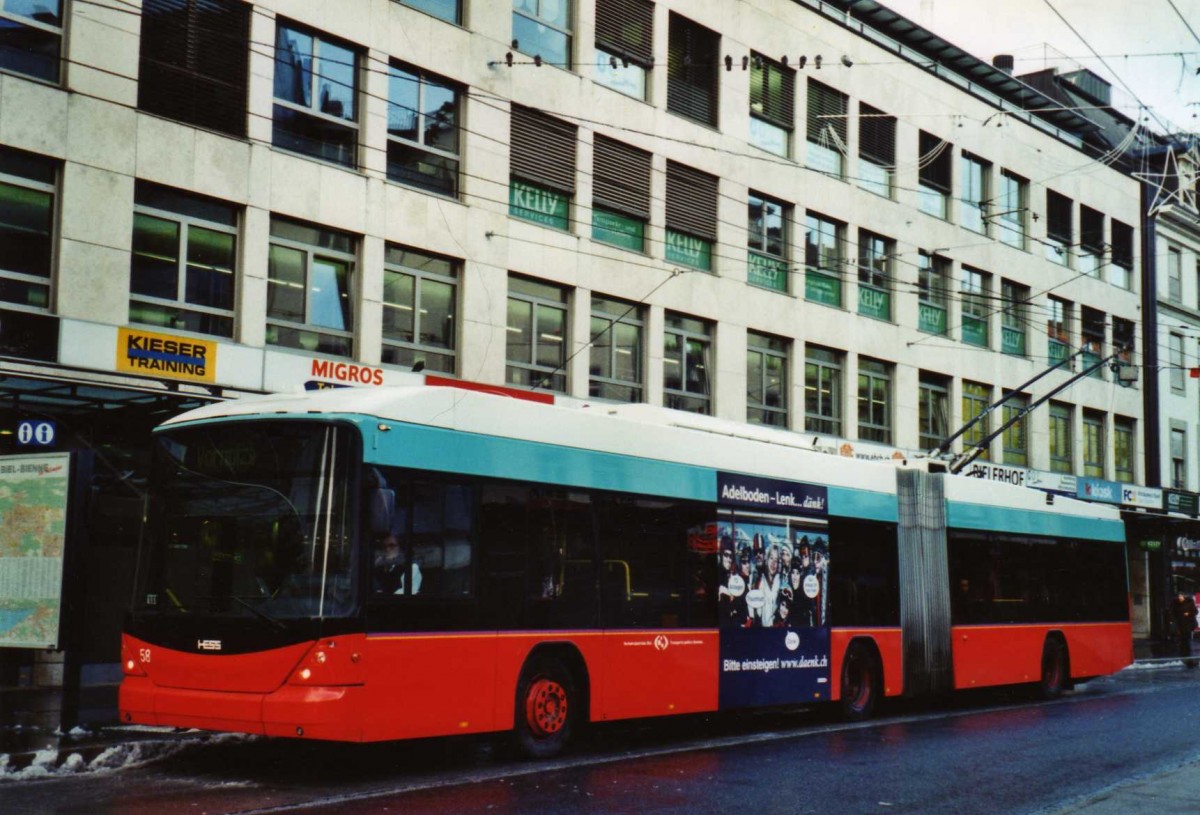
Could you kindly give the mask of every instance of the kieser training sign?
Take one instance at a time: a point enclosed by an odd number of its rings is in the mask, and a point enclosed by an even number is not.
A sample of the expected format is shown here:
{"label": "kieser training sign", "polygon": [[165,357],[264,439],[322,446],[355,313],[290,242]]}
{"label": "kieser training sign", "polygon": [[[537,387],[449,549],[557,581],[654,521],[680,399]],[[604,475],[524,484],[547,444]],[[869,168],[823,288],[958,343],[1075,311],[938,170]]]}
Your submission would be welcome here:
{"label": "kieser training sign", "polygon": [[58,648],[69,477],[69,453],[0,457],[0,648]]}
{"label": "kieser training sign", "polygon": [[157,376],[175,379],[211,383],[216,381],[216,360],[217,346],[215,342],[154,333],[135,329],[119,328],[116,367],[116,371],[144,375]]}

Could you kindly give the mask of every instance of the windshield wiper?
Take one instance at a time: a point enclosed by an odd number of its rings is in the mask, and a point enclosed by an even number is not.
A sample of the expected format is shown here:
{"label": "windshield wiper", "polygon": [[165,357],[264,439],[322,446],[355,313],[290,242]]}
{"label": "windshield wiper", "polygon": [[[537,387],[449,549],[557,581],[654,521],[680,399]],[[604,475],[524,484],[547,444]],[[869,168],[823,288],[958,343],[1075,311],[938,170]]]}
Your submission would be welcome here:
{"label": "windshield wiper", "polygon": [[197,597],[198,600],[227,599],[233,600],[276,629],[281,631],[286,629],[286,624],[280,620],[273,617],[252,604],[248,600],[241,596],[233,595],[209,595]]}

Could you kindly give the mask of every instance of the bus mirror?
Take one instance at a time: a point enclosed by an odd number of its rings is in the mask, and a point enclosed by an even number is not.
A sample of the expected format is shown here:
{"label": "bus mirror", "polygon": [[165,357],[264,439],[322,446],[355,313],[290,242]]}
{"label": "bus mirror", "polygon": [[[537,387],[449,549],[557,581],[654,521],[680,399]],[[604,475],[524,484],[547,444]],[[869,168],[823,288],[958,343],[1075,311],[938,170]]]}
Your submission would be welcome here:
{"label": "bus mirror", "polygon": [[388,534],[391,530],[391,526],[395,508],[395,493],[392,489],[377,488],[368,493],[370,525],[371,537],[378,537]]}

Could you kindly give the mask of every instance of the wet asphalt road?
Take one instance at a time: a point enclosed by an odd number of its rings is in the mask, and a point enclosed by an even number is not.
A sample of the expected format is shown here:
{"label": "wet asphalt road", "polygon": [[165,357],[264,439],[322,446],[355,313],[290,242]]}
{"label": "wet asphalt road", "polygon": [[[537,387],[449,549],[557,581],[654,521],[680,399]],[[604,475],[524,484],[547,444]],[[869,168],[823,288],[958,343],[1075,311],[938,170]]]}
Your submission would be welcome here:
{"label": "wet asphalt road", "polygon": [[1200,758],[1200,670],[1133,670],[1091,683],[1053,703],[1034,703],[1019,694],[975,694],[941,707],[908,708],[893,705],[880,720],[858,725],[841,724],[826,710],[680,719],[596,728],[588,742],[563,759],[535,764],[516,760],[492,739],[464,739],[367,746],[233,739],[187,744],[159,761],[114,772],[32,781],[0,781],[0,811],[6,815],[121,815],[269,813],[305,812],[314,815],[379,815],[383,813],[708,813],[954,813],[1048,813],[1112,785]]}

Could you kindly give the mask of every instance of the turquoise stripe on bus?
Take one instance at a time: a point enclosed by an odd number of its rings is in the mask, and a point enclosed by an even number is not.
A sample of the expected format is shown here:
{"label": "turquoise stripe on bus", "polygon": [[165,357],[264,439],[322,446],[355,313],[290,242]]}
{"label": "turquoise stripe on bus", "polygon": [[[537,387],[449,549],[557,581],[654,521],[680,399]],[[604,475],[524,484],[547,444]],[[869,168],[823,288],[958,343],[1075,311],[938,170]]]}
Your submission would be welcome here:
{"label": "turquoise stripe on bus", "polygon": [[[717,471],[712,468],[555,445],[406,424],[391,424],[392,430],[380,434],[369,422],[353,418],[364,430],[366,463],[425,468],[438,471],[625,492],[717,503]],[[829,487],[829,512],[835,515],[894,522],[898,516],[893,495],[842,488]]]}
{"label": "turquoise stripe on bus", "polygon": [[1084,517],[960,502],[949,502],[947,508],[947,527],[953,528],[1112,541],[1125,541],[1123,524],[1117,520]]}
{"label": "turquoise stripe on bus", "polygon": [[365,458],[367,463],[411,467],[446,472],[642,494],[714,502],[716,495],[716,471],[708,468],[500,437],[466,433],[416,425],[393,423],[389,432],[380,433],[365,425]]}
{"label": "turquoise stripe on bus", "polygon": [[890,494],[835,487],[828,487],[829,514],[835,516],[894,523],[898,522],[898,512],[896,496]]}

